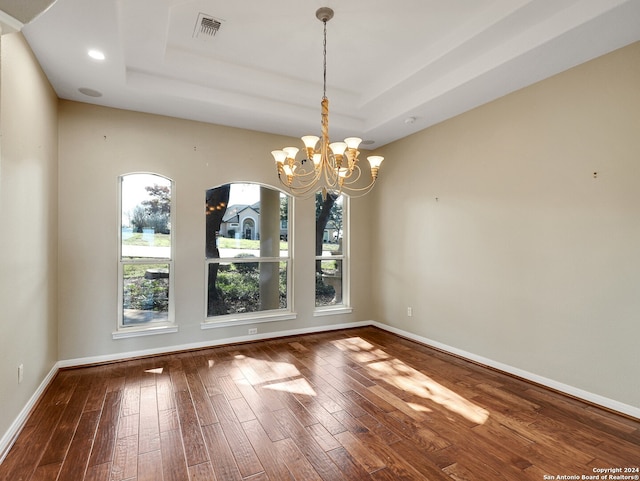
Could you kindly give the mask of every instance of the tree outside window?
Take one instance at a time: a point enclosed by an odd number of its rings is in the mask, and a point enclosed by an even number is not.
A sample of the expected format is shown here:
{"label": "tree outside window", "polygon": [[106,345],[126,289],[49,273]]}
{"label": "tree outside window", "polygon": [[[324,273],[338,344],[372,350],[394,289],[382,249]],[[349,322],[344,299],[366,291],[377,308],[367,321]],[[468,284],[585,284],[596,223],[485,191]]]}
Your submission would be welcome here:
{"label": "tree outside window", "polygon": [[347,198],[339,193],[329,191],[324,194],[316,193],[316,227],[315,246],[316,250],[315,289],[315,303],[317,308],[332,306],[343,306],[348,304],[346,297],[346,240],[345,218]]}

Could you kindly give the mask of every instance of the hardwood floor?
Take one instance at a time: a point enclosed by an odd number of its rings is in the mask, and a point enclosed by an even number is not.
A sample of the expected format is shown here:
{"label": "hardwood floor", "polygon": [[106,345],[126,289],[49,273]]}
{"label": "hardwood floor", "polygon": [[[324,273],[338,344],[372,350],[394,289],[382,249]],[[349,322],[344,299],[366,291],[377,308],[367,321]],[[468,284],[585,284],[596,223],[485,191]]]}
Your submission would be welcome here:
{"label": "hardwood floor", "polygon": [[444,480],[526,480],[595,478],[597,468],[636,468],[640,465],[640,423],[464,361],[371,327],[208,349],[59,372],[30,417],[18,439],[0,467],[0,481],[84,480],[160,481],[205,480],[231,481]]}

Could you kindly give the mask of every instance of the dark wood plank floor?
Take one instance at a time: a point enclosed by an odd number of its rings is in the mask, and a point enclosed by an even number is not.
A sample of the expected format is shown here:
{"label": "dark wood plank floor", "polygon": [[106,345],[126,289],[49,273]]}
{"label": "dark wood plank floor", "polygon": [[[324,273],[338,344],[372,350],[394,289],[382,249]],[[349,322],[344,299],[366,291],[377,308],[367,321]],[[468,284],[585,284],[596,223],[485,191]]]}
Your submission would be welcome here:
{"label": "dark wood plank floor", "polygon": [[441,353],[372,327],[355,329],[195,351],[59,372],[39,403],[0,468],[0,481],[86,480],[157,481],[208,480],[229,481],[448,480],[541,480],[559,476],[594,476],[594,468],[636,468],[640,463],[640,422],[601,410],[542,388]]}

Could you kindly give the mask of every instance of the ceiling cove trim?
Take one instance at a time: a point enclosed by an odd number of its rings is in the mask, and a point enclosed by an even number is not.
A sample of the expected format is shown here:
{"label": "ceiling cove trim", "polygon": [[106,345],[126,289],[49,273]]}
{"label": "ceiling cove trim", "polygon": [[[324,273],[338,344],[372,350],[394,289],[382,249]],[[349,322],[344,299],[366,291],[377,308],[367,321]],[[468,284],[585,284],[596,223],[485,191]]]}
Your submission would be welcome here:
{"label": "ceiling cove trim", "polygon": [[4,35],[4,34],[13,33],[21,30],[24,25],[23,23],[0,9],[0,33]]}

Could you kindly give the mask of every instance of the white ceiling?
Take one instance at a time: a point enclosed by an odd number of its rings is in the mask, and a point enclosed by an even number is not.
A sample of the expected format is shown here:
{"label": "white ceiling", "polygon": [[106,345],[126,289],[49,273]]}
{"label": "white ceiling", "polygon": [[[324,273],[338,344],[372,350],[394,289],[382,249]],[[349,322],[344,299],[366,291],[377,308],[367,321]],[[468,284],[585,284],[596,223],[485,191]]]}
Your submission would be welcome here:
{"label": "white ceiling", "polygon": [[[60,98],[294,136],[320,132],[320,102],[322,95],[322,23],[314,17],[316,9],[324,5],[335,9],[335,17],[327,23],[328,37],[327,95],[330,100],[330,135],[335,140],[354,135],[370,141],[369,148],[380,146],[640,39],[640,0],[269,0],[57,0],[50,8],[23,27],[23,33]],[[199,13],[216,18],[222,25],[215,36],[203,35],[197,27]],[[86,55],[89,48],[103,50],[107,60],[97,62]],[[90,97],[78,91],[83,88],[101,92],[101,97]]]}

